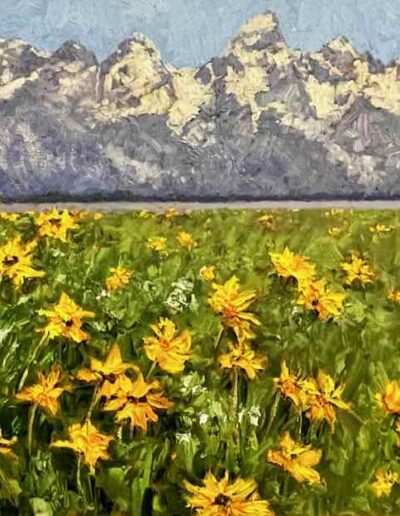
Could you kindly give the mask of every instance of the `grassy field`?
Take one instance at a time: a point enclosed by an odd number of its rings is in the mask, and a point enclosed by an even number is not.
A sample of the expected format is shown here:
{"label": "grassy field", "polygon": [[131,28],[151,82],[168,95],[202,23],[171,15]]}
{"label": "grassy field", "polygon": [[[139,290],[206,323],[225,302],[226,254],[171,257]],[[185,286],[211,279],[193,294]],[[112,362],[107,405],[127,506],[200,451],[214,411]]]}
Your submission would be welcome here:
{"label": "grassy field", "polygon": [[400,216],[395,211],[218,211],[179,213],[172,209],[163,214],[140,213],[110,214],[60,213],[0,215],[0,515],[102,515],[307,516],[400,515]]}

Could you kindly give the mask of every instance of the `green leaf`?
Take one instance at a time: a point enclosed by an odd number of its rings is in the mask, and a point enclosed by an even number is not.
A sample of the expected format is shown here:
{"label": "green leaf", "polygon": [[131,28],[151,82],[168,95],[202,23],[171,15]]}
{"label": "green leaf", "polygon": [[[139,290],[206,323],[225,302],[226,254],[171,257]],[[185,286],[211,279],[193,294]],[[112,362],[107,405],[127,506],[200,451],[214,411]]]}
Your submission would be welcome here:
{"label": "green leaf", "polygon": [[41,498],[30,498],[30,503],[34,516],[53,516],[54,513],[52,508],[50,504],[45,500]]}

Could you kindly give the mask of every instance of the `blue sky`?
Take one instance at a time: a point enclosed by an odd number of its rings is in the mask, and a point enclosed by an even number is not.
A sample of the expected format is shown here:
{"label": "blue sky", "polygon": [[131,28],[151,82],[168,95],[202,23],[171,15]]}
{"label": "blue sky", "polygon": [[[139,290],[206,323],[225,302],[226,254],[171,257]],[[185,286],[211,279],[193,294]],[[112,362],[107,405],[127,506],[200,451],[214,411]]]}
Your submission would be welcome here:
{"label": "blue sky", "polygon": [[53,50],[68,39],[78,39],[102,59],[114,51],[117,44],[135,31],[146,33],[159,47],[165,60],[181,66],[200,64],[223,51],[231,37],[236,33],[245,20],[253,15],[269,10],[276,11],[287,40],[291,45],[308,50],[317,49],[324,43],[339,35],[346,35],[360,51],[368,50],[385,61],[400,56],[400,0],[0,0],[0,38],[20,37],[42,48]]}

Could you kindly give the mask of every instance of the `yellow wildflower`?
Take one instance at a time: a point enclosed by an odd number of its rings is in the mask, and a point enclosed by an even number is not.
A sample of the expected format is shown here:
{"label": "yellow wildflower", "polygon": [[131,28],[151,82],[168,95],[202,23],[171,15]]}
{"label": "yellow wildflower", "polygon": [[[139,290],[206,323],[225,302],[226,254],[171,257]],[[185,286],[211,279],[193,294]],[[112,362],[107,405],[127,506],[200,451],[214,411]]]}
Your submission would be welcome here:
{"label": "yellow wildflower", "polygon": [[376,476],[376,480],[370,485],[371,489],[378,498],[385,496],[390,496],[392,488],[395,483],[399,483],[400,479],[398,473],[394,472],[386,471],[382,468],[377,471]]}
{"label": "yellow wildflower", "polygon": [[339,236],[343,233],[344,229],[340,227],[337,226],[333,226],[328,229],[328,231],[329,235],[334,236]]}
{"label": "yellow wildflower", "polygon": [[147,242],[147,248],[161,253],[166,251],[167,241],[168,240],[164,237],[160,237],[156,236],[157,237],[150,237]]}
{"label": "yellow wildflower", "polygon": [[260,224],[267,229],[274,229],[276,221],[276,219],[275,215],[271,214],[264,214],[257,219]]}
{"label": "yellow wildflower", "polygon": [[346,272],[347,276],[346,280],[346,284],[350,285],[354,282],[358,282],[362,285],[364,285],[372,282],[376,275],[366,261],[357,256],[356,252],[352,252],[351,257],[351,262],[347,263],[346,262],[341,264],[341,268]]}
{"label": "yellow wildflower", "polygon": [[90,369],[82,369],[77,374],[77,379],[89,382],[95,382],[112,376],[116,376],[135,366],[127,362],[123,362],[119,345],[116,342],[112,347],[107,357],[103,362],[95,358],[91,358],[90,363]]}
{"label": "yellow wildflower", "polygon": [[275,268],[276,273],[283,278],[293,278],[297,280],[298,284],[300,284],[305,281],[309,281],[313,279],[315,275],[315,265],[310,263],[306,257],[295,254],[286,247],[283,253],[270,253],[271,260]]}
{"label": "yellow wildflower", "polygon": [[393,228],[392,226],[387,226],[384,224],[377,223],[369,228],[370,232],[373,233],[378,234],[382,234],[390,232],[394,229]]}
{"label": "yellow wildflower", "polygon": [[95,212],[87,210],[81,210],[79,211],[70,211],[70,216],[74,218],[75,220],[76,221],[84,219],[92,219],[96,221],[100,220],[104,218],[104,214],[100,212]]}
{"label": "yellow wildflower", "polygon": [[302,411],[307,411],[306,416],[312,421],[319,421],[326,420],[330,425],[333,431],[336,420],[336,408],[348,411],[351,410],[350,404],[342,400],[342,394],[344,389],[343,385],[336,386],[332,378],[322,371],[318,372],[317,379],[310,377],[303,379],[290,373],[285,360],[281,367],[281,373],[280,377],[274,379],[274,383],[277,390],[284,396],[290,399],[298,410]]}
{"label": "yellow wildflower", "polygon": [[180,231],[177,236],[177,240],[180,245],[190,251],[195,247],[198,245],[191,234],[185,231]]}
{"label": "yellow wildflower", "polygon": [[311,484],[321,484],[322,481],[318,472],[312,468],[320,462],[322,455],[321,450],[312,449],[311,445],[303,445],[302,443],[296,442],[291,438],[289,433],[285,431],[280,440],[280,451],[269,450],[267,455],[268,461],[283,468],[299,482],[307,482]]}
{"label": "yellow wildflower", "polygon": [[44,272],[33,269],[32,264],[32,252],[38,244],[35,242],[25,243],[21,243],[21,237],[17,236],[2,246],[0,246],[0,276],[6,277],[17,287],[21,287],[26,279],[31,278],[40,278],[44,276]]}
{"label": "yellow wildflower", "polygon": [[88,340],[89,336],[82,330],[82,318],[93,318],[96,316],[93,312],[84,310],[80,307],[66,294],[62,292],[59,302],[54,306],[52,310],[39,310],[38,313],[41,316],[46,316],[48,320],[47,324],[44,329],[38,330],[44,332],[49,339],[55,338],[53,337],[63,336],[78,343]]}
{"label": "yellow wildflower", "polygon": [[87,210],[73,210],[75,211],[70,211],[69,214],[77,220],[82,220],[89,217],[90,215],[89,211]]}
{"label": "yellow wildflower", "polygon": [[119,289],[124,286],[128,285],[129,281],[133,274],[132,272],[127,269],[123,267],[113,267],[109,270],[112,274],[106,279],[106,287],[109,292],[112,292]]}
{"label": "yellow wildflower", "polygon": [[139,428],[146,432],[150,421],[154,423],[158,421],[158,416],[154,409],[169,409],[173,404],[168,399],[162,396],[161,387],[160,383],[156,380],[148,382],[144,380],[142,373],[138,369],[137,374],[137,379],[133,381],[125,375],[120,376],[116,379],[114,393],[112,397],[104,404],[104,410],[109,411],[116,412],[115,421],[119,424],[129,421],[131,428]]}
{"label": "yellow wildflower", "polygon": [[10,439],[3,438],[2,431],[0,428],[0,453],[1,455],[10,456],[14,456],[14,452],[13,452],[12,448],[17,442],[17,437],[15,436]]}
{"label": "yellow wildflower", "polygon": [[76,376],[78,380],[91,383],[91,382],[100,384],[100,387],[98,391],[97,399],[104,397],[108,398],[115,392],[115,380],[129,369],[137,370],[138,368],[133,364],[131,364],[122,360],[121,351],[119,346],[116,342],[112,347],[107,357],[103,362],[95,358],[90,359],[90,369],[80,369]]}
{"label": "yellow wildflower", "polygon": [[182,215],[181,211],[174,207],[169,207],[164,213],[164,217],[167,219],[172,219]]}
{"label": "yellow wildflower", "polygon": [[244,479],[238,478],[233,482],[229,482],[229,475],[227,471],[224,477],[218,481],[211,472],[208,472],[202,482],[202,486],[194,485],[184,480],[184,487],[191,494],[186,498],[191,509],[195,510],[197,515],[208,516],[273,516],[273,512],[268,502],[260,499],[256,482],[252,479]]}
{"label": "yellow wildflower", "polygon": [[303,411],[307,407],[308,397],[304,382],[297,376],[291,374],[285,360],[282,361],[280,377],[274,379],[275,388],[285,397],[290,399],[298,410]]}
{"label": "yellow wildflower", "polygon": [[221,316],[223,326],[226,328],[232,328],[236,334],[238,340],[254,338],[254,334],[251,328],[251,324],[258,326],[261,322],[251,313],[245,311],[252,304],[256,297],[256,293],[253,289],[241,292],[238,278],[234,276],[223,285],[215,283],[212,286],[215,292],[209,297],[208,302],[212,310]]}
{"label": "yellow wildflower", "polygon": [[20,218],[21,214],[17,213],[0,212],[0,218],[6,221],[11,222],[15,222]]}
{"label": "yellow wildflower", "polygon": [[391,291],[388,295],[388,300],[389,300],[396,303],[400,303],[400,291]]}
{"label": "yellow wildflower", "polygon": [[212,282],[215,278],[215,266],[204,266],[200,269],[199,274],[201,279],[207,282]]}
{"label": "yellow wildflower", "polygon": [[58,440],[52,443],[53,447],[69,448],[76,452],[87,466],[88,466],[91,474],[94,474],[96,465],[99,460],[106,460],[110,458],[108,451],[110,443],[113,439],[112,437],[101,433],[97,429],[88,419],[82,424],[74,424],[69,427],[68,432],[69,440]]}
{"label": "yellow wildflower", "polygon": [[346,295],[342,293],[336,292],[326,286],[326,279],[322,279],[317,281],[312,281],[301,283],[299,289],[300,295],[296,302],[298,304],[304,306],[305,309],[315,311],[321,320],[325,321],[331,318],[334,319],[338,318],[341,314],[343,307],[343,303],[346,297]]}
{"label": "yellow wildflower", "polygon": [[230,369],[234,368],[243,369],[247,375],[249,379],[253,380],[255,378],[258,371],[262,371],[266,365],[266,358],[256,354],[249,343],[246,341],[242,341],[237,343],[231,343],[229,346],[230,352],[220,355],[218,360],[221,367],[225,369]]}
{"label": "yellow wildflower", "polygon": [[76,221],[77,217],[72,214],[67,210],[59,211],[54,207],[50,212],[44,212],[40,213],[35,216],[35,223],[38,228],[38,235],[41,237],[47,237],[61,240],[63,242],[67,241],[68,232],[79,227]]}
{"label": "yellow wildflower", "polygon": [[18,402],[28,402],[42,409],[50,415],[54,416],[60,411],[60,401],[59,399],[64,392],[70,388],[67,385],[61,386],[61,384],[63,377],[61,370],[58,366],[54,366],[47,377],[43,373],[39,372],[38,375],[39,382],[36,384],[25,388],[20,392],[15,395]]}
{"label": "yellow wildflower", "polygon": [[400,414],[400,382],[396,381],[392,381],[387,383],[383,392],[376,395],[377,400],[379,401],[381,406],[387,413],[392,414]]}
{"label": "yellow wildflower", "polygon": [[341,209],[335,208],[334,208],[325,213],[325,216],[328,217],[339,215],[341,215],[343,214],[345,210],[340,208]]}
{"label": "yellow wildflower", "polygon": [[139,218],[146,219],[151,218],[152,214],[150,211],[146,210],[141,210],[139,213]]}
{"label": "yellow wildflower", "polygon": [[148,358],[158,364],[160,368],[172,374],[181,373],[184,369],[186,361],[188,361],[191,355],[191,336],[188,330],[184,330],[182,333],[178,334],[175,324],[171,320],[164,318],[160,318],[158,323],[150,326],[156,336],[144,337],[144,350]]}
{"label": "yellow wildflower", "polygon": [[344,385],[336,386],[334,380],[327,374],[322,371],[319,371],[316,380],[308,379],[307,385],[308,393],[308,403],[310,407],[306,414],[311,421],[318,421],[327,420],[333,432],[336,421],[336,408],[347,411],[351,410],[351,406],[346,402],[342,400],[342,394],[344,389]]}

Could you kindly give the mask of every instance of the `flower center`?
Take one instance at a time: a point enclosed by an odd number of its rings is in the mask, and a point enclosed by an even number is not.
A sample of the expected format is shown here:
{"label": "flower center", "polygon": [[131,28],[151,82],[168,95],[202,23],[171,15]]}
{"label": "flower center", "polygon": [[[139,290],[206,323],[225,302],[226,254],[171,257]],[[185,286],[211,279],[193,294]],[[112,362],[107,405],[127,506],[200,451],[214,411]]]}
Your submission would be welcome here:
{"label": "flower center", "polygon": [[227,496],[223,494],[219,494],[215,499],[213,503],[214,503],[214,505],[224,506],[226,507],[230,502],[230,498]]}
{"label": "flower center", "polygon": [[169,340],[165,338],[161,338],[160,341],[160,347],[161,345],[162,349],[167,350],[170,348],[170,342]]}
{"label": "flower center", "polygon": [[227,318],[233,318],[237,316],[237,310],[233,307],[229,306],[224,309],[224,316]]}
{"label": "flower center", "polygon": [[17,256],[13,255],[14,256],[6,256],[4,260],[3,261],[3,265],[7,266],[11,266],[16,264],[17,262],[18,264],[19,259]]}
{"label": "flower center", "polygon": [[59,227],[61,226],[61,221],[58,219],[49,219],[49,223],[52,225]]}
{"label": "flower center", "polygon": [[311,304],[313,307],[317,307],[319,303],[319,300],[318,299],[314,299]]}
{"label": "flower center", "polygon": [[73,323],[73,321],[74,320],[70,319],[66,321],[65,320],[64,325],[69,328],[72,327]]}

